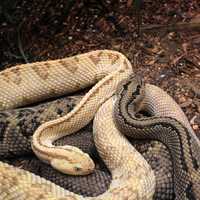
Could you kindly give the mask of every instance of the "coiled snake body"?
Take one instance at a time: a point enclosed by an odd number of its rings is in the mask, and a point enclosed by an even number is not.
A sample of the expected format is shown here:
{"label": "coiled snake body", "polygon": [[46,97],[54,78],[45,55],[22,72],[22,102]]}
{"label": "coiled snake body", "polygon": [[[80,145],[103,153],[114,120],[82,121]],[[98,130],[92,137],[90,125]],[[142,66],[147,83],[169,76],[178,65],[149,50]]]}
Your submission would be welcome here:
{"label": "coiled snake body", "polygon": [[[155,86],[146,85],[145,88],[141,80],[133,76],[132,77],[123,82],[118,89],[118,98],[115,107],[114,117],[116,125],[122,133],[135,138],[142,139],[149,139],[161,141],[165,145],[166,145],[171,155],[173,165],[173,169],[174,191],[176,200],[191,200],[200,199],[200,143],[198,139],[190,126],[188,121],[181,109],[173,100],[160,89]],[[148,112],[151,116],[146,118],[138,118],[136,114],[140,110]],[[160,94],[159,96],[153,94]]]}
{"label": "coiled snake body", "polygon": [[[32,147],[34,151],[41,160],[50,164],[55,168],[64,173],[84,175],[91,172],[94,167],[92,160],[84,153],[75,147],[65,146],[56,147],[52,145],[53,141],[65,135],[70,134],[84,126],[92,119],[101,105],[113,95],[119,82],[123,79],[128,77],[132,71],[129,61],[121,54],[117,52],[104,50],[92,52],[65,59],[47,62],[42,62],[18,66],[1,72],[0,77],[0,94],[1,110],[20,106],[49,97],[56,96],[75,91],[79,89],[98,82],[85,96],[75,108],[67,115],[58,119],[42,124],[36,131],[33,137]],[[101,155],[112,174],[113,178],[109,189],[103,194],[91,199],[152,199],[155,188],[155,178],[153,172],[148,164],[116,129],[112,120],[112,114],[108,114],[109,117],[103,126],[107,127],[106,135],[103,128],[101,120],[96,120],[95,141]],[[11,166],[1,163],[0,169],[1,177],[5,178],[4,184],[0,187],[2,199],[41,199],[63,199],[83,199],[83,197],[62,189],[47,181],[31,174],[18,169],[14,170]],[[112,106],[105,105],[109,113],[112,113]],[[97,118],[99,119],[102,115],[100,110]],[[114,105],[110,99],[109,104]],[[102,128],[98,128],[98,122]],[[107,142],[109,137],[112,141]]]}
{"label": "coiled snake body", "polygon": [[[72,192],[85,196],[97,196],[107,190],[112,179],[111,175],[108,170],[102,162],[102,159],[97,155],[97,151],[94,142],[92,131],[92,121],[90,124],[74,134],[61,138],[55,142],[55,145],[63,146],[67,144],[75,146],[81,149],[90,155],[95,163],[95,170],[90,174],[86,176],[74,176],[63,174],[39,160],[32,155],[31,144],[30,145],[32,135],[39,126],[45,122],[64,116],[74,108],[74,106],[78,104],[83,96],[75,94],[73,96],[69,96],[57,99],[52,101],[29,107],[9,110],[0,112],[0,157],[9,163],[19,166],[24,169],[36,174]],[[130,138],[129,139],[131,143],[142,155],[145,158],[152,168],[155,174],[156,180],[156,188],[153,199],[156,200],[172,200],[174,193],[173,188],[171,159],[168,151],[164,145],[156,141],[140,141]],[[161,93],[157,94],[153,94],[153,98]]]}
{"label": "coiled snake body", "polygon": [[[55,168],[63,172],[74,174],[86,174],[90,172],[94,166],[90,158],[78,149],[67,146],[56,147],[52,145],[53,141],[65,135],[72,133],[87,124],[93,117],[96,111],[99,110],[95,118],[95,139],[97,147],[106,164],[112,173],[113,179],[109,188],[105,193],[94,199],[151,199],[153,195],[155,183],[155,178],[151,169],[145,161],[116,129],[113,123],[112,117],[113,103],[117,97],[111,97],[114,93],[119,82],[131,74],[131,66],[128,60],[122,54],[112,51],[104,51],[96,51],[65,59],[48,62],[42,62],[19,66],[6,70],[0,74],[0,84],[2,85],[0,99],[1,110],[20,106],[49,97],[56,96],[66,93],[72,92],[99,81],[81,101],[75,109],[64,117],[45,123],[39,127],[34,135],[32,145],[33,149],[40,159],[50,164]],[[18,169],[14,170],[11,166],[1,163],[1,176],[6,179],[6,184],[2,185],[0,198],[5,199],[16,199],[17,196],[23,199],[55,199],[65,197],[65,199],[82,199],[82,197],[65,190],[47,181],[29,173]],[[130,91],[138,91],[136,86],[141,85],[136,83]],[[155,99],[146,102],[150,108],[156,101],[151,104]],[[105,104],[102,103],[110,98]],[[180,195],[178,189],[176,194]],[[198,152],[198,148],[193,151]],[[182,194],[187,194],[184,190]],[[7,92],[9,88],[11,92]],[[159,108],[156,112],[160,112]],[[102,104],[104,105],[99,109]]]}

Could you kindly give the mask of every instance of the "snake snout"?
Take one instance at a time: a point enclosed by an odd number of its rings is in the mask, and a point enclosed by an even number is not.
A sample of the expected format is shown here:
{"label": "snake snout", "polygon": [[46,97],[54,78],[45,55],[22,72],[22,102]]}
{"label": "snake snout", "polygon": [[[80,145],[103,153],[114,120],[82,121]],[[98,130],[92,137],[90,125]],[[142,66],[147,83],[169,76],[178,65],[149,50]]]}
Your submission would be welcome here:
{"label": "snake snout", "polygon": [[74,167],[76,171],[79,175],[86,175],[92,173],[94,171],[95,165],[92,159],[86,154],[86,158],[88,159],[85,159],[81,162],[79,163],[78,161],[77,163]]}

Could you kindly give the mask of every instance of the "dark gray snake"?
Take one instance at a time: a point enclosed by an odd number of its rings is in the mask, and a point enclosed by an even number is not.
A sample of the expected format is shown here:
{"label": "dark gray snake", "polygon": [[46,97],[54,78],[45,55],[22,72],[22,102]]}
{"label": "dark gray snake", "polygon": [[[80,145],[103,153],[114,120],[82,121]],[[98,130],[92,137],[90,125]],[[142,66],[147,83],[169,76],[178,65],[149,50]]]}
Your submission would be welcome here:
{"label": "dark gray snake", "polygon": [[[159,141],[166,146],[170,154],[173,168],[172,175],[174,185],[173,189],[174,193],[174,199],[179,200],[196,200],[200,199],[200,143],[189,124],[184,114],[177,104],[164,92],[160,89],[156,87],[152,89],[152,86],[144,85],[142,81],[138,77],[132,76],[131,78],[124,81],[120,86],[117,93],[118,98],[115,106],[114,117],[116,125],[121,132],[131,137],[138,139],[146,139]],[[137,114],[142,112],[148,113],[148,117],[142,117]],[[153,93],[154,91],[160,95],[153,98],[154,94]]]}

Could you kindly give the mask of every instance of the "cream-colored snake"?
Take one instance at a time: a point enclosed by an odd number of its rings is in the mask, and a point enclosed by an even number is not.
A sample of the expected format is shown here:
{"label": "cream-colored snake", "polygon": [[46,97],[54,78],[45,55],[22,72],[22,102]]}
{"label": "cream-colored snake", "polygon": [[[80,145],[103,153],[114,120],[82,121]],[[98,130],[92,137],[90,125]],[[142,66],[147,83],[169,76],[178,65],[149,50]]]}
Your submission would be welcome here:
{"label": "cream-colored snake", "polygon": [[53,141],[63,136],[74,132],[87,124],[96,115],[94,124],[95,140],[96,145],[99,152],[112,174],[113,179],[109,188],[106,192],[99,196],[91,198],[85,198],[65,190],[43,179],[25,171],[11,167],[4,163],[0,162],[0,185],[0,199],[78,199],[105,199],[103,200],[116,199],[122,200],[129,199],[152,199],[155,187],[155,179],[154,174],[150,167],[140,154],[130,145],[123,135],[115,128],[112,115],[113,104],[115,100],[114,94],[118,84],[132,73],[131,65],[125,56],[117,52],[106,50],[101,51],[95,51],[64,59],[46,62],[41,62],[17,66],[6,70],[0,73],[0,109],[2,110],[25,105],[33,102],[42,100],[48,97],[57,96],[75,91],[93,84],[97,83],[86,95],[76,107],[70,113],[63,117],[43,124],[37,129],[33,137],[32,146],[33,150],[40,159],[50,164],[61,172],[78,175],[83,175],[91,172],[94,167],[92,160],[84,153],[78,149],[70,146],[64,146],[56,147],[52,145]]}

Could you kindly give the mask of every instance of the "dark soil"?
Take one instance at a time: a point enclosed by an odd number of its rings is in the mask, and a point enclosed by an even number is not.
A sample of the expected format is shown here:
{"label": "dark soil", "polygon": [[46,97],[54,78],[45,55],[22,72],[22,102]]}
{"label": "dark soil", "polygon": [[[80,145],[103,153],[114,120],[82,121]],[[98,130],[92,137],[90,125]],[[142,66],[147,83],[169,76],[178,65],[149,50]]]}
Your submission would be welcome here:
{"label": "dark soil", "polygon": [[138,0],[122,0],[118,1],[110,0],[79,0],[75,1],[71,0],[66,1],[62,0],[53,1],[47,0],[22,1],[16,0],[1,0],[0,5],[0,69],[22,63],[61,58],[97,49],[111,49],[119,51],[125,54],[131,61],[137,74],[141,75],[146,81],[157,85],[169,93],[179,104],[186,114],[192,126],[200,139],[200,13],[200,5],[199,0],[165,0],[161,1],[145,0],[139,9]]}

